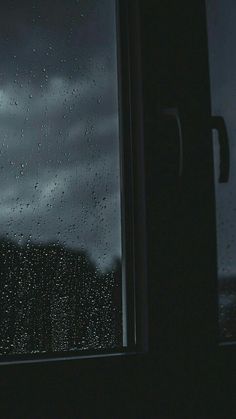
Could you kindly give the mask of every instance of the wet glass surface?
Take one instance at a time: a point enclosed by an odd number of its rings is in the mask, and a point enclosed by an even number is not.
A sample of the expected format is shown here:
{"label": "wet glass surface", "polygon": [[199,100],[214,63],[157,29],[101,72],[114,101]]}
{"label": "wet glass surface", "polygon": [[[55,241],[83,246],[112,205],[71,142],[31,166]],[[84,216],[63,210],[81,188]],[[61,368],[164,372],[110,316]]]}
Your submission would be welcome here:
{"label": "wet glass surface", "polygon": [[122,327],[121,229],[117,67],[116,44],[115,1],[104,0],[36,1],[24,0],[20,2],[6,1],[1,7],[0,27],[0,234],[0,354],[7,355],[102,349],[110,349],[123,346]]}
{"label": "wet glass surface", "polygon": [[219,314],[220,340],[231,340],[236,338],[236,196],[235,192],[236,180],[236,97],[236,56],[234,47],[235,43],[236,29],[235,23],[236,19],[236,5],[233,0],[229,0],[226,4],[219,0],[207,0],[209,56],[211,87],[212,109],[212,115],[219,115],[223,117],[225,121],[228,133],[230,146],[230,178],[228,183],[222,184],[218,183],[219,171],[219,150],[217,138],[217,133],[214,133],[215,186],[217,210],[217,231],[218,265],[219,303]]}

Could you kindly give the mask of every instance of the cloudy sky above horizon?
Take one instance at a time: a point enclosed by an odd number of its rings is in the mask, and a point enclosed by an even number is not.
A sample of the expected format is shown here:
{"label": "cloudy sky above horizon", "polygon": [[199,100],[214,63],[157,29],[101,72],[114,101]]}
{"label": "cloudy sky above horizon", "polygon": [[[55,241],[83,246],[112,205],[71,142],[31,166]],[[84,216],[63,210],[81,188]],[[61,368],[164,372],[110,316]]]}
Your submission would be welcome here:
{"label": "cloudy sky above horizon", "polygon": [[0,177],[0,236],[14,240],[21,244],[28,240],[41,243],[53,242],[74,248],[84,248],[102,269],[110,265],[113,259],[121,256],[121,229],[118,109],[115,22],[115,2],[108,0],[76,0],[47,2],[43,0],[35,2],[24,0],[20,2],[6,1],[2,7],[0,19]]}

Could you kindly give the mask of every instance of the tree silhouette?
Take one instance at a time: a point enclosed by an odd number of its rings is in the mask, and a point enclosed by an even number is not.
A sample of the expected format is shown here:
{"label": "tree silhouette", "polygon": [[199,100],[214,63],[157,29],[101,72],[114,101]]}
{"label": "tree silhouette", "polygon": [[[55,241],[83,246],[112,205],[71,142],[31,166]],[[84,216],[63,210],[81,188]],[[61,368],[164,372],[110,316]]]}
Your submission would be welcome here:
{"label": "tree silhouette", "polygon": [[122,346],[121,264],[119,260],[115,261],[114,266],[110,271],[104,273],[98,270],[84,251],[76,251],[51,243],[44,246],[32,243],[27,243],[21,246],[1,238],[0,243],[0,354],[7,355],[60,352],[67,351],[106,349],[110,349]]}

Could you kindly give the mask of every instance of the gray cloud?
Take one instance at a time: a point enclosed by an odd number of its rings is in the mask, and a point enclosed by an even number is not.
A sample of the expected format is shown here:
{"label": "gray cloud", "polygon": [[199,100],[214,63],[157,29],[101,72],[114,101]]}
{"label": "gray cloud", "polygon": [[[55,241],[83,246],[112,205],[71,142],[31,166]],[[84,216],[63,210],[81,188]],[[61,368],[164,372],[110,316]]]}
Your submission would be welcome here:
{"label": "gray cloud", "polygon": [[[66,247],[85,248],[101,268],[110,264],[113,258],[121,255],[121,240],[118,111],[114,15],[110,2],[105,0],[99,3],[94,1],[82,2],[56,3],[53,7],[58,6],[57,21],[51,13],[49,4],[41,0],[41,17],[35,18],[35,10],[28,1],[21,2],[22,12],[12,11],[12,24],[10,28],[3,26],[0,47],[3,59],[0,67],[0,234],[23,243],[28,240],[44,243],[51,241],[63,243]],[[108,10],[107,25],[104,21],[103,6]],[[0,20],[3,24],[3,15],[11,12],[5,8]],[[64,24],[60,24],[62,17],[67,13]],[[79,6],[80,13],[73,13]]]}

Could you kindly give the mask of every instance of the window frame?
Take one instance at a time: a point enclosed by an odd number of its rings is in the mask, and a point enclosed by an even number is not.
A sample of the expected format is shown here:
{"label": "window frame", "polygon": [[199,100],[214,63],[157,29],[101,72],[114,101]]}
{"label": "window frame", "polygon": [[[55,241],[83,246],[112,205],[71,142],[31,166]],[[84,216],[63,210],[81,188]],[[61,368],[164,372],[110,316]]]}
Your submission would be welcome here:
{"label": "window frame", "polygon": [[[194,412],[202,417],[213,409],[208,399],[215,401],[219,377],[228,377],[236,351],[228,346],[224,360],[218,356],[222,349],[217,346],[215,335],[216,284],[215,280],[214,221],[213,198],[211,194],[206,206],[207,217],[210,221],[207,253],[212,257],[206,268],[206,275],[202,278],[195,278],[191,282],[188,275],[192,270],[191,262],[196,262],[196,255],[191,255],[190,262],[181,260],[175,278],[168,278],[161,253],[169,251],[168,243],[163,243],[166,224],[159,234],[161,222],[158,217],[165,209],[159,211],[160,205],[167,202],[162,197],[165,181],[159,179],[156,186],[155,182],[158,172],[153,166],[158,166],[158,139],[155,135],[159,109],[156,97],[159,92],[153,82],[160,58],[169,61],[165,51],[159,55],[158,46],[150,44],[153,29],[142,32],[143,26],[149,24],[156,28],[157,22],[162,27],[155,32],[156,40],[160,34],[162,43],[166,22],[177,31],[179,27],[176,17],[183,18],[185,4],[193,5],[184,0],[179,3],[172,1],[165,2],[152,0],[146,2],[127,0],[117,0],[119,16],[122,82],[120,88],[124,118],[122,122],[123,138],[123,149],[126,154],[124,169],[124,182],[128,169],[129,176],[123,193],[128,195],[126,222],[132,233],[126,228],[127,238],[132,237],[132,244],[129,248],[130,273],[136,272],[135,297],[131,286],[131,298],[137,300],[137,345],[132,352],[75,359],[63,359],[37,363],[2,365],[0,384],[5,388],[16,389],[15,382],[23,383],[29,395],[30,382],[37,383],[36,388],[57,388],[71,381],[75,387],[73,404],[82,404],[82,417],[88,417],[88,402],[95,405],[90,408],[97,414],[96,407],[103,413],[110,409],[110,417],[114,416],[114,406],[118,411],[115,417],[157,417],[158,407],[161,416],[175,417],[176,413],[188,417]],[[195,144],[190,141],[185,150],[184,185],[181,191],[179,220],[184,222],[176,232],[183,238],[178,255],[189,247],[188,229],[194,224],[193,214],[188,214],[194,193],[189,187],[189,181],[195,177],[194,169],[199,166],[199,158],[196,166],[192,167]],[[203,158],[202,172],[207,161],[207,177],[211,169],[211,158],[212,142],[209,134],[199,154]],[[192,302],[187,300],[192,296],[194,312],[188,320],[181,314],[177,321],[176,332],[173,320],[172,304],[179,284],[180,292],[175,313],[189,314],[192,308]],[[203,55],[203,75],[207,87],[205,36],[199,41]],[[212,177],[205,178],[205,173],[201,173],[199,184],[208,191],[212,189]],[[196,239],[195,252],[201,251],[202,240],[196,228],[193,233]],[[163,16],[153,15],[159,7],[164,9]],[[176,45],[171,33],[167,33],[167,45],[170,40]],[[205,0],[200,0],[201,18],[205,14],[202,10]],[[140,7],[141,27],[138,21],[138,3]],[[184,28],[184,41],[189,44]],[[186,31],[192,31],[192,21]],[[179,9],[175,16],[172,7]],[[181,40],[177,39],[177,47],[181,46]],[[141,31],[142,42],[137,41]],[[135,157],[131,166],[129,157]],[[206,216],[201,213],[200,223]],[[198,272],[205,271],[201,265]],[[217,402],[213,410],[218,411]],[[143,63],[145,71],[140,71]],[[188,327],[192,321],[193,329]],[[209,102],[205,106],[209,111]],[[186,324],[180,324],[184,318]],[[130,322],[131,331],[134,323]],[[170,51],[176,59],[175,52]],[[226,376],[223,370],[227,367]],[[186,195],[190,202],[185,201]],[[146,154],[146,166],[144,160]]]}
{"label": "window frame", "polygon": [[145,187],[145,179],[143,129],[142,88],[141,56],[140,45],[137,41],[140,37],[139,15],[138,4],[131,1],[115,0],[116,14],[118,81],[120,155],[121,177],[122,246],[123,252],[122,259],[122,281],[125,288],[126,300],[123,304],[127,304],[127,347],[110,350],[80,351],[72,353],[36,354],[1,356],[0,361],[0,369],[16,366],[31,368],[35,364],[50,366],[56,362],[63,364],[67,362],[81,366],[91,364],[97,365],[103,362],[117,363],[116,357],[121,358],[125,356],[135,356],[147,352],[148,343],[147,310],[147,275],[146,242]]}

